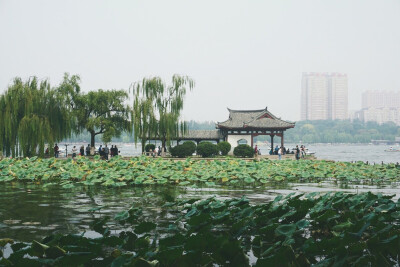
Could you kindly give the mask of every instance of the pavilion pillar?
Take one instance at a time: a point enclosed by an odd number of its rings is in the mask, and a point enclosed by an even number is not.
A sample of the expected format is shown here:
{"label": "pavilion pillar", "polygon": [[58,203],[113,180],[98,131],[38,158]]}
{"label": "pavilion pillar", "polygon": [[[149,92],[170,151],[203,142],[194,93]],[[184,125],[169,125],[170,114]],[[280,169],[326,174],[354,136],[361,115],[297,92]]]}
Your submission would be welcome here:
{"label": "pavilion pillar", "polygon": [[273,151],[274,147],[274,143],[273,142],[274,136],[275,135],[271,134],[271,150],[273,154],[274,150]]}
{"label": "pavilion pillar", "polygon": [[282,130],[281,137],[281,146],[283,149],[284,145],[284,133]]}
{"label": "pavilion pillar", "polygon": [[251,134],[251,147],[254,148],[253,145],[253,134]]}

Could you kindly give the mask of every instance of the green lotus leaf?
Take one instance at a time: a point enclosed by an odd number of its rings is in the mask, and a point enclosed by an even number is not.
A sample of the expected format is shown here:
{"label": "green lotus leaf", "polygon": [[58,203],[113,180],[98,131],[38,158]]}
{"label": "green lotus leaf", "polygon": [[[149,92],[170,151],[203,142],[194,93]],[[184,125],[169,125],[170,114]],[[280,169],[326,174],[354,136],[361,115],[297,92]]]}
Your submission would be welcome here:
{"label": "green lotus leaf", "polygon": [[215,186],[215,183],[213,182],[205,182],[206,185],[211,187]]}
{"label": "green lotus leaf", "polygon": [[293,234],[296,230],[296,224],[282,224],[284,225],[279,225],[275,230],[275,232],[277,235],[292,236]]}
{"label": "green lotus leaf", "polygon": [[50,247],[45,250],[45,254],[47,258],[54,259],[58,258],[59,257],[64,256],[66,253],[66,251],[58,246],[53,246],[55,247]]}
{"label": "green lotus leaf", "polygon": [[155,229],[157,225],[151,222],[143,222],[134,228],[136,229],[134,230],[136,234],[140,234],[150,232],[150,231]]}
{"label": "green lotus leaf", "polygon": [[71,183],[66,183],[68,184],[65,184],[61,187],[65,189],[70,189],[76,187]]}
{"label": "green lotus leaf", "polygon": [[248,177],[247,177],[243,180],[247,183],[251,183],[255,182],[255,179]]}
{"label": "green lotus leaf", "polygon": [[127,211],[123,211],[115,215],[114,219],[118,221],[120,221],[127,220],[129,217],[129,212]]}
{"label": "green lotus leaf", "polygon": [[144,181],[143,184],[153,184],[156,182],[152,179],[148,179]]}
{"label": "green lotus leaf", "polygon": [[160,178],[162,179],[157,179],[157,183],[160,184],[164,184],[168,182],[169,181],[165,178]]}
{"label": "green lotus leaf", "polygon": [[182,182],[181,182],[177,185],[184,186],[188,185],[191,183],[188,181],[184,181]]}
{"label": "green lotus leaf", "polygon": [[298,221],[296,224],[296,226],[299,228],[297,229],[302,229],[308,227],[310,224],[311,223],[307,220],[303,220],[305,219]]}

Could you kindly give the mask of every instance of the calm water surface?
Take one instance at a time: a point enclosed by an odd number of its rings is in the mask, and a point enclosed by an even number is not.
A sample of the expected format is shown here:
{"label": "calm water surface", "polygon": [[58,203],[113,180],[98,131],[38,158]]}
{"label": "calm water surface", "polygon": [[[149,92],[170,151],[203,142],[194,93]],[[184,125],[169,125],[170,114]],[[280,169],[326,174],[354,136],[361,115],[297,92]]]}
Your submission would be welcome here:
{"label": "calm water surface", "polygon": [[[130,208],[133,204],[142,206],[149,217],[156,217],[168,221],[168,217],[160,217],[159,203],[144,200],[143,196],[158,197],[161,202],[170,201],[174,199],[199,198],[206,198],[212,196],[222,199],[247,196],[252,203],[266,203],[280,194],[316,192],[341,191],[356,193],[369,191],[392,195],[399,199],[399,191],[397,186],[380,188],[364,186],[354,186],[340,187],[327,183],[320,184],[291,184],[278,188],[233,189],[215,188],[203,188],[199,189],[163,186],[141,187],[131,187],[116,189],[101,187],[89,187],[79,186],[72,189],[64,189],[60,186],[56,185],[46,188],[37,185],[11,184],[0,184],[0,238],[7,237],[22,241],[38,240],[54,232],[67,233],[82,233],[87,230],[87,235],[95,237],[96,233],[89,231],[89,226],[95,217],[108,215],[112,217],[119,212]],[[88,212],[91,208],[103,207],[95,213]],[[109,225],[111,229],[118,230],[118,226]]]}
{"label": "calm water surface", "polygon": [[[87,187],[79,186],[72,189],[65,189],[56,185],[46,188],[36,185],[12,184],[0,183],[0,238],[7,237],[22,241],[30,241],[41,238],[54,232],[69,233],[82,233],[86,230],[89,235],[96,235],[88,230],[90,224],[96,216],[114,215],[119,212],[130,208],[134,202],[144,207],[149,216],[156,216],[161,209],[153,202],[145,203],[142,197],[151,194],[166,200],[185,198],[206,198],[214,195],[220,199],[246,196],[254,203],[261,203],[269,201],[279,194],[311,192],[343,191],[357,193],[371,191],[375,193],[379,193],[394,195],[394,199],[398,199],[400,195],[398,185],[379,188],[360,185],[343,187],[328,183],[316,184],[290,184],[280,188],[230,189],[218,188],[203,188],[199,189],[170,187],[130,187],[118,189],[99,187]],[[339,161],[367,161],[371,163],[392,162],[400,162],[400,153],[383,151],[389,146],[377,145],[307,145],[310,151],[316,152],[317,158]],[[140,154],[141,149],[133,144],[119,144],[118,146],[123,156],[134,156]],[[269,147],[260,145],[261,153],[265,155]],[[89,209],[102,207],[100,211],[93,213],[88,212]],[[295,147],[295,144],[286,144],[290,148]],[[110,225],[115,231],[117,226]]]}
{"label": "calm water surface", "polygon": [[[319,159],[323,159],[339,161],[360,161],[374,163],[393,163],[400,162],[400,152],[385,152],[385,149],[389,149],[391,146],[381,145],[355,144],[305,144],[309,151],[316,152],[315,156]],[[132,143],[122,143],[117,145],[120,151],[122,156],[137,156],[141,154],[141,147],[138,143],[137,147]],[[258,147],[263,155],[268,154],[269,148],[264,144],[258,145],[258,146]],[[284,145],[290,149],[295,147],[296,144],[289,143]],[[400,146],[392,146],[397,149],[400,149]],[[76,144],[78,147],[82,144]],[[59,146],[63,147],[64,143]]]}

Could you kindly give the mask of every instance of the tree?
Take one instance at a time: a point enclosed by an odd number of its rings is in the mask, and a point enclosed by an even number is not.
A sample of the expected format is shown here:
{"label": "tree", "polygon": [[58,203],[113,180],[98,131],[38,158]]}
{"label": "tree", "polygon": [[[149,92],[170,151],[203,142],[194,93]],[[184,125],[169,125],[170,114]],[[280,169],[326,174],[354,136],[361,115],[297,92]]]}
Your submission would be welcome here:
{"label": "tree", "polygon": [[90,135],[90,139],[91,148],[95,146],[95,136],[102,134],[102,138],[103,142],[110,142],[113,137],[120,137],[121,133],[125,131],[132,133],[132,124],[131,119],[132,111],[130,107],[124,103],[128,97],[127,91],[121,90],[105,90],[91,91],[87,93],[81,93],[80,86],[80,77],[76,75],[71,76],[65,72],[64,78],[58,89],[62,95],[65,103],[72,115],[74,125],[75,133],[79,135],[83,131],[88,131]]}
{"label": "tree", "polygon": [[134,90],[136,94],[133,107],[134,113],[135,143],[139,137],[142,141],[142,151],[143,149],[143,139],[156,138],[162,141],[162,150],[166,151],[166,146],[170,144],[171,139],[185,133],[188,127],[185,122],[180,121],[181,110],[183,109],[184,99],[187,89],[192,90],[194,86],[194,81],[186,76],[173,75],[172,80],[172,84],[168,86],[158,77],[148,79],[144,78],[142,82],[134,84]]}
{"label": "tree", "polygon": [[44,80],[39,83],[37,77],[33,77],[24,82],[19,78],[15,78],[13,83],[8,89],[0,98],[0,140],[1,138],[0,149],[8,156],[31,156],[35,155],[44,156],[44,145],[48,142],[52,154],[53,143],[70,136],[71,132],[71,119],[70,115],[65,107],[62,95],[57,88],[51,88],[48,81]]}
{"label": "tree", "polygon": [[76,119],[78,132],[85,130],[89,132],[91,137],[90,146],[95,147],[95,136],[102,134],[102,140],[106,143],[111,141],[112,137],[119,137],[123,131],[132,132],[132,127],[131,118],[132,112],[130,107],[124,104],[128,97],[127,91],[121,90],[103,90],[101,89],[97,91],[91,91],[86,94],[78,94],[73,97],[73,112]]}
{"label": "tree", "polygon": [[134,141],[136,145],[139,139],[140,139],[142,147],[142,153],[144,152],[146,141],[152,137],[155,137],[157,130],[157,121],[154,114],[154,109],[152,99],[142,97],[138,94],[136,94],[133,105],[133,113],[134,137]]}

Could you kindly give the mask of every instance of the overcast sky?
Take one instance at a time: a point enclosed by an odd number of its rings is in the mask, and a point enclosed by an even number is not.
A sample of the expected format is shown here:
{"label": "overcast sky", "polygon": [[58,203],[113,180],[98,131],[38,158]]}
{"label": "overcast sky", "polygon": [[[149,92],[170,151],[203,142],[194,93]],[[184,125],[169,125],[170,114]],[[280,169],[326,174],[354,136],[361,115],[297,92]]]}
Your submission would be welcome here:
{"label": "overcast sky", "polygon": [[196,82],[195,90],[187,94],[184,111],[184,119],[222,121],[228,118],[227,107],[234,109],[259,109],[267,106],[272,113],[284,119],[295,121],[300,119],[301,72],[334,72],[347,73],[349,80],[349,109],[361,108],[361,92],[368,90],[400,90],[400,0],[350,0],[303,0],[285,1],[249,0],[245,1],[225,0],[178,1],[172,0],[113,1],[37,0],[0,0],[0,92],[4,91],[16,75],[25,79],[34,75],[40,78],[49,78],[53,86],[57,85],[65,72],[81,75],[83,90],[110,89],[128,89],[131,83],[140,80],[144,77],[160,76],[168,82],[175,73],[191,76]]}

